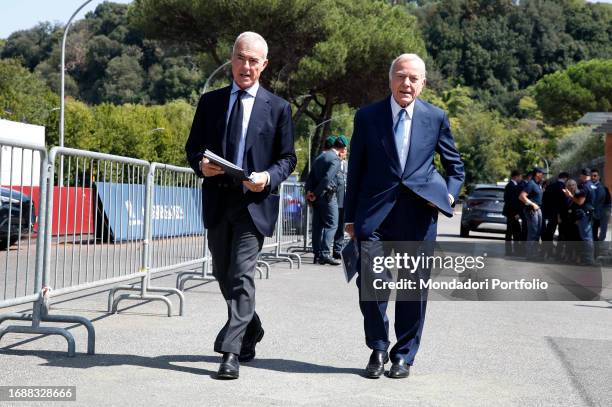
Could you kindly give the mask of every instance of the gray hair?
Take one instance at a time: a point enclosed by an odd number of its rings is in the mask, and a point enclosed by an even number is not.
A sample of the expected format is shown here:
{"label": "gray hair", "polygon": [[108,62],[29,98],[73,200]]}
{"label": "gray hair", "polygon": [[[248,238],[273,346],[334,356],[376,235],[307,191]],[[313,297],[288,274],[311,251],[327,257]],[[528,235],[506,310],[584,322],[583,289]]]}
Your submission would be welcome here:
{"label": "gray hair", "polygon": [[395,65],[401,62],[408,61],[416,61],[422,65],[423,69],[423,76],[426,77],[426,72],[425,63],[417,54],[405,53],[395,58],[391,64],[389,71],[389,80],[392,81],[393,72]]}
{"label": "gray hair", "polygon": [[575,180],[571,179],[568,179],[565,184],[566,188],[577,188],[577,184]]}
{"label": "gray hair", "polygon": [[232,54],[234,54],[239,43],[244,42],[248,44],[258,43],[262,46],[264,53],[262,58],[267,59],[268,50],[268,46],[264,38],[260,34],[253,32],[247,31],[238,35],[233,45]]}

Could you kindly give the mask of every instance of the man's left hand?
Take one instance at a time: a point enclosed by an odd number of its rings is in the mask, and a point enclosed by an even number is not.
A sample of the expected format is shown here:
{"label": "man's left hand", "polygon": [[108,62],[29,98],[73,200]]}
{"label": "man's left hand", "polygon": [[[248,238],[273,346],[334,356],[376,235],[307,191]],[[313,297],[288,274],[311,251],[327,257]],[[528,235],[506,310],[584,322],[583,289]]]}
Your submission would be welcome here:
{"label": "man's left hand", "polygon": [[268,177],[266,173],[262,172],[252,172],[250,176],[250,181],[243,181],[243,185],[249,190],[253,192],[262,192],[266,186],[268,182]]}

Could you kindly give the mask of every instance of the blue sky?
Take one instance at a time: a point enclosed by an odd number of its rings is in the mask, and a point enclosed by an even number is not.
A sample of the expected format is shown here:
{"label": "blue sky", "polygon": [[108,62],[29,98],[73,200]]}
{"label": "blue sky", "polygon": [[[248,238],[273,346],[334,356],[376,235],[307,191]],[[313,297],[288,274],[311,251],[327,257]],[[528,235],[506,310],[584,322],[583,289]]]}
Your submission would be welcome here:
{"label": "blue sky", "polygon": [[[79,6],[85,2],[85,0],[0,0],[0,38],[6,38],[14,31],[31,28],[39,22],[46,21],[65,23]],[[93,0],[77,15],[76,19],[83,18],[87,12],[95,10],[96,6],[106,0]],[[133,0],[113,0],[113,2],[122,3],[129,3]]]}
{"label": "blue sky", "polygon": [[[85,0],[0,0],[0,38],[6,38],[14,31],[31,28],[39,22],[44,21],[57,21],[61,23],[65,23],[73,13]],[[106,0],[94,0],[79,13],[76,19],[81,18],[89,11],[94,10],[97,5],[104,2]],[[133,0],[113,0],[114,2],[125,3],[129,3]],[[602,2],[612,3],[612,0],[606,0]]]}

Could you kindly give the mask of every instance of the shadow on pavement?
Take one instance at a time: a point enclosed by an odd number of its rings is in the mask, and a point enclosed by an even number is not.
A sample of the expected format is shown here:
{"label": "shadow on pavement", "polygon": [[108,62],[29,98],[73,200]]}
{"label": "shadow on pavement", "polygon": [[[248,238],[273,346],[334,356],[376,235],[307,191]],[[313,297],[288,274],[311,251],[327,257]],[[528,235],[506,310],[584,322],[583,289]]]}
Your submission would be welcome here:
{"label": "shadow on pavement", "polygon": [[[97,367],[120,366],[136,366],[167,370],[214,377],[216,375],[216,371],[190,366],[183,366],[179,363],[220,363],[220,356],[198,355],[167,355],[151,357],[121,354],[97,354],[92,356],[78,355],[73,358],[67,357],[65,352],[20,350],[0,350],[0,354],[19,356],[35,356],[48,360],[40,366],[47,366],[80,369],[87,369]],[[363,376],[362,369],[352,368],[342,368],[315,364],[307,362],[283,359],[256,359],[250,362],[242,363],[243,367],[255,368],[287,373],[347,374]]]}

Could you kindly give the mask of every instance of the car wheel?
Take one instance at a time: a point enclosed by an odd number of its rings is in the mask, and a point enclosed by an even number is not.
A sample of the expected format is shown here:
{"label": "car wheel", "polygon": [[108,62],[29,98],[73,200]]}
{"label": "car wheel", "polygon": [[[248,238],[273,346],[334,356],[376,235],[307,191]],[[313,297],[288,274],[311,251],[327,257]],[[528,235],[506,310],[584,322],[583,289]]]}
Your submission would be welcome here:
{"label": "car wheel", "polygon": [[461,225],[460,230],[460,237],[465,237],[465,238],[469,237],[469,235],[470,229],[467,227],[463,227],[465,226]]}

